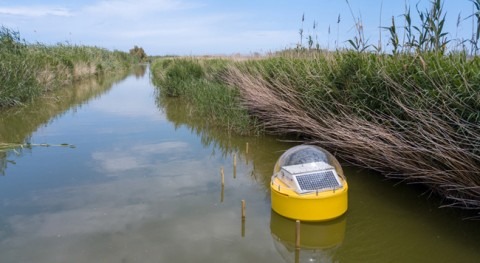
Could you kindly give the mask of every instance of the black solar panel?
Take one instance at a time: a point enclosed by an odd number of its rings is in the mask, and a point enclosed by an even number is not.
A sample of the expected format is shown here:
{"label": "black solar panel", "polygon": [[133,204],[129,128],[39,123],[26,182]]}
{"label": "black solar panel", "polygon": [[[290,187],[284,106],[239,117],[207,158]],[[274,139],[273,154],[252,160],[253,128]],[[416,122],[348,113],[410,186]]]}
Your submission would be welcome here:
{"label": "black solar panel", "polygon": [[304,191],[316,190],[336,188],[340,187],[340,185],[336,179],[334,173],[331,171],[324,171],[308,174],[297,176],[296,177],[301,190]]}

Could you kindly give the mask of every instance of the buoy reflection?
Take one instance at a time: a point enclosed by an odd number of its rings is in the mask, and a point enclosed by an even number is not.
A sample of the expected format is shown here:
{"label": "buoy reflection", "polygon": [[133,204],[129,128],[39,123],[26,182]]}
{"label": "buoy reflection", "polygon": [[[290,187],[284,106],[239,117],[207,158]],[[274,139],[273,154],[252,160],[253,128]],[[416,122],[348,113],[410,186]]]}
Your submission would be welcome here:
{"label": "buoy reflection", "polygon": [[288,219],[278,214],[272,210],[270,223],[271,233],[275,246],[277,250],[285,260],[285,262],[335,262],[334,257],[337,249],[341,246],[344,239],[346,226],[346,214],[333,220],[322,222],[301,222],[300,231],[300,246],[296,248],[296,224],[295,220]]}

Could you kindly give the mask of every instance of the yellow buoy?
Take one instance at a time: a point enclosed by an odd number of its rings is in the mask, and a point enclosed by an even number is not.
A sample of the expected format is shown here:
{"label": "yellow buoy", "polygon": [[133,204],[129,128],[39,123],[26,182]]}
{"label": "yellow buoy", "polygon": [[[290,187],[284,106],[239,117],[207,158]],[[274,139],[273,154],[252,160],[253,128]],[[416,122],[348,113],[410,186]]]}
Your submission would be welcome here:
{"label": "yellow buoy", "polygon": [[337,218],[346,212],[348,207],[348,185],[342,169],[336,158],[331,154],[325,150],[317,146],[307,145],[299,145],[288,150],[280,157],[275,166],[273,175],[271,179],[271,197],[272,209],[279,214],[288,218],[304,221],[323,221]]}

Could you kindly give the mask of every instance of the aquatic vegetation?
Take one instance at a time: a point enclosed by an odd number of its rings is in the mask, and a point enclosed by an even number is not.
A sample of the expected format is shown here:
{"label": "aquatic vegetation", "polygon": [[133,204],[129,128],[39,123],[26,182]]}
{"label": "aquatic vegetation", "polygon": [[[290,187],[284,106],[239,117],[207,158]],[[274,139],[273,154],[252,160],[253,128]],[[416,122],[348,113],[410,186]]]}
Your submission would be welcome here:
{"label": "aquatic vegetation", "polygon": [[49,144],[45,143],[37,144],[26,143],[22,144],[12,143],[0,143],[0,152],[4,152],[12,150],[14,151],[19,148],[21,149],[25,148],[40,147],[64,147],[75,148],[75,146],[67,143],[57,144]]}

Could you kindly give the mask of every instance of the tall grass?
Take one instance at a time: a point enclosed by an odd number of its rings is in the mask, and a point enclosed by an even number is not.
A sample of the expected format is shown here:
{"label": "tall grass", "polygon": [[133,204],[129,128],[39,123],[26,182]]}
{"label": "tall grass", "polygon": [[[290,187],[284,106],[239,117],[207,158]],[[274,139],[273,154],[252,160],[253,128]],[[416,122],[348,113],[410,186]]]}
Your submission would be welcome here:
{"label": "tall grass", "polygon": [[[160,96],[177,96],[187,101],[190,116],[230,131],[239,132],[249,131],[243,125],[254,125],[258,133],[258,127],[265,128],[268,133],[298,136],[309,142],[317,143],[334,151],[339,157],[361,166],[382,172],[387,176],[425,185],[445,199],[444,205],[469,209],[480,209],[480,83],[479,75],[480,67],[478,59],[467,59],[464,54],[451,55],[447,57],[432,53],[421,56],[400,55],[396,56],[380,56],[372,54],[354,52],[316,53],[313,57],[311,51],[306,58],[286,54],[276,57],[244,62],[216,62],[219,67],[215,70],[208,69],[208,61],[189,59],[185,60],[179,59],[154,63],[153,78],[164,78],[156,84],[160,87]],[[234,114],[241,113],[241,122],[235,122]],[[228,103],[219,99],[228,96]]]}
{"label": "tall grass", "polygon": [[[445,17],[441,0],[432,0],[430,10],[416,10],[420,18],[420,25],[413,25],[409,6],[404,14],[405,26],[401,29],[405,35],[402,41],[394,18],[391,26],[383,28],[391,34],[389,44],[393,46],[392,54],[380,53],[381,47],[375,47],[375,54],[364,38],[361,19],[355,19],[357,36],[350,41],[353,50],[338,50],[330,52],[303,46],[303,41],[294,50],[286,50],[269,57],[241,62],[182,59],[155,62],[154,79],[161,79],[158,85],[164,95],[184,97],[196,102],[190,106],[191,114],[209,118],[215,122],[216,114],[225,114],[216,125],[232,130],[235,126],[222,126],[233,112],[247,114],[250,121],[242,123],[260,127],[268,133],[296,136],[330,149],[343,159],[364,167],[382,172],[388,177],[425,185],[432,191],[445,199],[442,205],[480,211],[480,73],[480,58],[470,55],[477,52],[477,35],[472,36],[472,50],[447,50],[447,44],[452,41],[444,31]],[[231,103],[215,105],[217,100],[211,98],[227,91]],[[197,109],[212,107],[212,112]],[[204,101],[194,99],[205,95]],[[302,29],[299,36],[305,36]],[[472,18],[478,18],[475,12]]]}
{"label": "tall grass", "polygon": [[0,107],[17,104],[39,94],[40,90],[39,86],[32,72],[34,71],[34,67],[31,63],[27,63],[27,46],[22,42],[18,33],[2,27],[0,31]]}
{"label": "tall grass", "polygon": [[303,137],[306,141],[315,142],[334,151],[338,156],[355,164],[382,172],[387,176],[425,185],[445,198],[445,205],[480,210],[480,81],[477,74],[471,74],[480,69],[477,61],[458,57],[431,57],[419,58],[407,56],[399,57],[383,56],[354,52],[320,53],[314,58],[277,57],[230,67],[225,79],[241,91],[242,105],[247,107],[250,114],[260,120],[269,132],[277,134],[292,134]]}
{"label": "tall grass", "polygon": [[152,64],[152,72],[154,83],[159,89],[159,100],[162,97],[173,97],[183,101],[190,105],[191,113],[191,118],[199,118],[208,125],[217,127],[241,134],[254,133],[258,130],[255,124],[255,120],[250,117],[245,109],[239,106],[239,91],[226,85],[221,78],[231,62],[223,59],[206,59],[188,58],[178,59],[157,59]]}
{"label": "tall grass", "polygon": [[0,108],[24,103],[52,89],[89,76],[93,76],[105,73],[128,68],[133,60],[129,54],[123,52],[117,51],[112,52],[101,48],[93,47],[58,44],[54,46],[47,46],[39,43],[35,44],[28,44],[21,38],[19,33],[1,26],[0,31]]}

